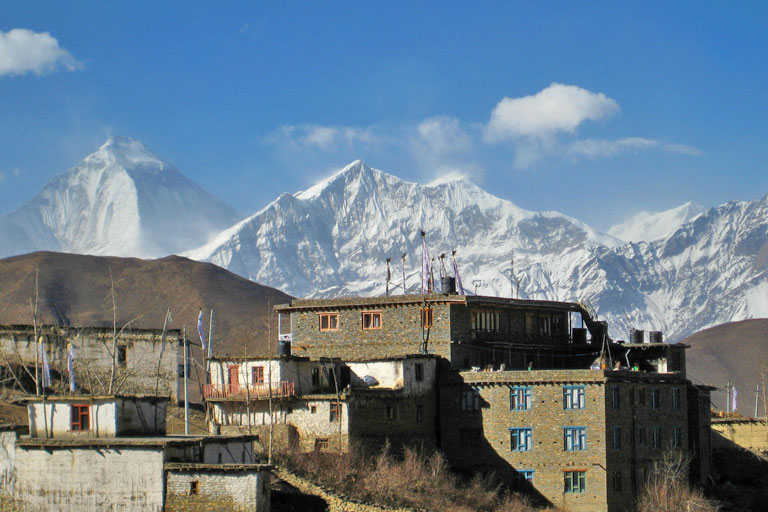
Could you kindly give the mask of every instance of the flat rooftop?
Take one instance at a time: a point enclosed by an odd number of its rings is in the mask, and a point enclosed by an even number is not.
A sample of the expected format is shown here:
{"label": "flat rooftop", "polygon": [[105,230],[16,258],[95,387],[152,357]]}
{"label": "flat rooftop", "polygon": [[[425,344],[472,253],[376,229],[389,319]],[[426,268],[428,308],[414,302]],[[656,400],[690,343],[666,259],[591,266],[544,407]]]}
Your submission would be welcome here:
{"label": "flat rooftop", "polygon": [[32,438],[28,436],[20,436],[17,442],[17,446],[46,448],[55,447],[67,448],[72,447],[112,447],[116,446],[131,447],[152,447],[181,446],[193,444],[218,443],[224,443],[234,441],[252,441],[258,439],[258,435],[244,435],[240,436],[166,436],[144,437],[70,437],[48,438]]}
{"label": "flat rooftop", "polygon": [[639,371],[633,371],[625,369],[619,370],[564,369],[553,369],[549,370],[471,371],[459,372],[465,383],[484,384],[525,383],[577,383],[604,382],[610,380],[614,380],[662,382],[668,381],[681,382],[685,380],[679,373],[658,373]]}
{"label": "flat rooftop", "polygon": [[294,299],[288,304],[275,305],[274,310],[286,312],[297,310],[324,309],[331,307],[343,307],[399,305],[410,304],[416,305],[425,303],[450,303],[480,305],[491,305],[521,307],[528,307],[549,309],[568,310],[587,313],[579,303],[569,302],[519,299],[484,296],[449,294],[410,294],[406,295],[398,295],[371,297],[364,297],[354,296],[323,299]]}

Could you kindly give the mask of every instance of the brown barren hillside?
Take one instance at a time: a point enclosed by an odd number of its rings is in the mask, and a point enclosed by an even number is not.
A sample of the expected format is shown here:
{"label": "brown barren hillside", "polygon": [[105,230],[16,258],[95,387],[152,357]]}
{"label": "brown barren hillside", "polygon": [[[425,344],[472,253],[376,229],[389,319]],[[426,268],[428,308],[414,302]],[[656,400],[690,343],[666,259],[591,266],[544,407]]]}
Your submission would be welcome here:
{"label": "brown barren hillside", "polygon": [[[214,309],[213,342],[216,355],[265,355],[276,352],[275,316],[271,313],[271,305],[288,302],[291,297],[275,289],[257,284],[214,265],[174,256],[153,260],[127,258],[89,256],[48,252],[38,252],[0,260],[0,324],[32,324],[30,301],[35,298],[35,274],[38,274],[39,313],[40,323],[79,326],[112,326],[112,311],[110,289],[110,266],[114,282],[118,328],[133,319],[132,326],[140,328],[162,328],[167,308],[171,309],[173,321],[170,328],[181,328],[186,323],[188,338],[198,340],[196,328],[199,308],[205,311],[205,332],[208,332],[208,316],[210,309]],[[267,325],[272,319],[272,337]]]}
{"label": "brown barren hillside", "polygon": [[723,391],[714,391],[712,395],[714,406],[725,411],[726,397],[725,388],[729,379],[738,392],[737,412],[750,416],[754,415],[755,397],[755,387],[760,384],[759,415],[764,415],[762,395],[762,373],[764,369],[768,378],[768,319],[753,319],[728,323],[700,331],[681,341],[692,346],[687,352],[687,358],[689,377],[696,383],[703,383],[721,388]]}

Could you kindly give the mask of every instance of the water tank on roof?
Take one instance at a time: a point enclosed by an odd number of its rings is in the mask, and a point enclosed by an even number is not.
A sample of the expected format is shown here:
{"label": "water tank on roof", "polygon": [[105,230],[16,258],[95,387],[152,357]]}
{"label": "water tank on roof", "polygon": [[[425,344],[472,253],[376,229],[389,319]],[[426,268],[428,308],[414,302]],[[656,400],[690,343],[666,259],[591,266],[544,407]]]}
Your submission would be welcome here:
{"label": "water tank on roof", "polygon": [[649,333],[650,343],[663,343],[663,336],[661,331],[650,331]]}
{"label": "water tank on roof", "polygon": [[583,345],[587,343],[587,328],[572,328],[572,340],[573,344],[579,344]]}
{"label": "water tank on roof", "polygon": [[455,277],[447,276],[440,279],[441,285],[441,294],[456,294],[456,281]]}
{"label": "water tank on roof", "polygon": [[644,331],[642,330],[636,329],[632,329],[630,333],[630,343],[637,344],[645,343],[644,342]]}
{"label": "water tank on roof", "polygon": [[592,336],[592,343],[598,344],[602,344],[604,339],[607,335],[608,329],[606,321],[597,321],[593,327]]}

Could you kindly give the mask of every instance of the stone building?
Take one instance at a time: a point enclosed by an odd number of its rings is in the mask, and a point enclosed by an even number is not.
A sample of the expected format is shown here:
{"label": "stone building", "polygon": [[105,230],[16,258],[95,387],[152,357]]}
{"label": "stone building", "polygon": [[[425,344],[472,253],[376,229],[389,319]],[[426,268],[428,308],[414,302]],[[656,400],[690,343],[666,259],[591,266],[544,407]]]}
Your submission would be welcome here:
{"label": "stone building", "polygon": [[226,510],[266,512],[270,510],[270,467],[254,460],[253,444],[256,436],[199,436],[191,437],[155,435],[164,430],[165,418],[157,423],[155,431],[137,432],[138,426],[146,424],[157,408],[163,413],[166,401],[152,398],[123,397],[49,397],[29,400],[30,435],[24,435],[16,428],[6,427],[0,430],[0,452],[3,462],[0,466],[0,492],[20,502],[26,511],[68,510],[98,511],[107,508],[114,510],[191,510]]}
{"label": "stone building", "polygon": [[[116,354],[116,388],[113,393],[167,396],[176,401],[180,395],[178,382],[180,355],[179,342],[182,338],[180,330],[167,330],[164,338],[162,329],[126,329],[118,333]],[[74,354],[74,369],[78,388],[96,394],[106,394],[112,363],[113,328],[37,326],[38,341],[41,341],[52,372],[53,385],[65,390],[69,384],[67,369],[68,349],[71,344]],[[33,369],[36,361],[41,365],[39,347],[35,339],[35,331],[32,325],[0,326],[0,357],[3,363],[19,369],[22,365]],[[19,370],[16,377],[26,380],[28,389],[34,392],[34,383],[23,370]]]}
{"label": "stone building", "polygon": [[632,334],[634,343],[615,342],[607,335],[607,325],[593,318],[585,307],[578,303],[508,299],[448,294],[431,294],[365,298],[299,299],[275,308],[281,317],[280,337],[294,355],[313,358],[332,357],[347,361],[401,357],[418,354],[437,357],[437,384],[435,388],[435,440],[454,467],[469,470],[492,470],[547,502],[576,511],[618,511],[631,510],[649,467],[666,450],[677,450],[694,458],[690,474],[697,482],[706,479],[711,471],[709,428],[709,387],[695,386],[685,377],[685,345],[663,343],[659,332],[649,337],[650,343]]}
{"label": "stone building", "polygon": [[689,404],[690,383],[677,373],[661,374],[626,370],[557,370],[461,372],[442,382],[440,390],[441,432],[441,447],[454,467],[469,470],[494,470],[509,477],[513,484],[529,490],[554,505],[573,511],[611,510],[632,510],[639,490],[654,461],[666,450],[676,450],[696,458],[696,466],[709,463],[709,449],[702,450],[700,438],[689,431],[690,407],[699,408],[699,401]]}
{"label": "stone building", "polygon": [[210,410],[210,431],[224,433],[259,432],[264,440],[271,422],[277,426],[280,443],[296,443],[304,450],[346,449],[350,442],[379,446],[387,438],[396,448],[409,442],[435,447],[435,408],[434,387],[436,375],[436,357],[413,355],[383,360],[355,361],[347,362],[337,359],[313,359],[293,356],[271,359],[213,359],[209,361],[210,384],[205,385],[204,394]]}

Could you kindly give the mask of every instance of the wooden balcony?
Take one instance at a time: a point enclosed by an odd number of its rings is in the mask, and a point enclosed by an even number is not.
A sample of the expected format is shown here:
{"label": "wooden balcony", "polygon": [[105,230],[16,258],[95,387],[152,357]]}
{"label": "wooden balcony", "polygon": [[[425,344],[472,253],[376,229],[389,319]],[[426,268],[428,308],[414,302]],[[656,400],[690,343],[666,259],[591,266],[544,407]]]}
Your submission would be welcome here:
{"label": "wooden balcony", "polygon": [[243,400],[259,400],[271,398],[285,398],[298,396],[294,381],[281,381],[270,383],[242,385],[237,384],[231,385],[226,385],[208,384],[204,385],[203,393],[205,399],[228,398]]}

